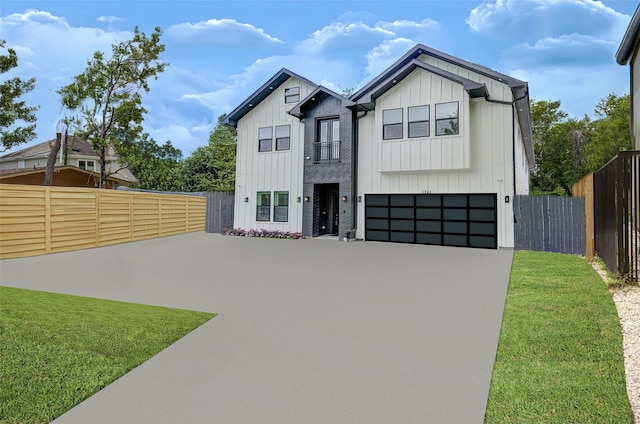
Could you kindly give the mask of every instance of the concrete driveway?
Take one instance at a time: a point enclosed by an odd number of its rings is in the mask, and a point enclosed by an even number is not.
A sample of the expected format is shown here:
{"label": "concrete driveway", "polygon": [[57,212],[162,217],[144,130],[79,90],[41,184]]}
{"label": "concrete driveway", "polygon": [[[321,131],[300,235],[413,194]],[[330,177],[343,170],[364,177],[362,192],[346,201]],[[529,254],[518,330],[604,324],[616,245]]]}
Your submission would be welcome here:
{"label": "concrete driveway", "polygon": [[0,261],[0,285],[214,312],[220,315],[62,416],[54,423],[308,423],[482,423],[497,345],[513,252],[505,251],[330,240],[280,240],[225,237],[217,234],[196,233],[83,251]]}

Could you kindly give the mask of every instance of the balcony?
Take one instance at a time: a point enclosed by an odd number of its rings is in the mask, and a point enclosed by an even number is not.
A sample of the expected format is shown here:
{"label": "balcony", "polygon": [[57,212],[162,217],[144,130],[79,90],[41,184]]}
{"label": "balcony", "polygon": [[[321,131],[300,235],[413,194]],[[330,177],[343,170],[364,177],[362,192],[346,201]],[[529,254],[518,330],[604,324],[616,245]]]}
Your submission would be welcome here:
{"label": "balcony", "polygon": [[340,161],[340,141],[333,141],[329,142],[313,142],[314,150],[314,155],[313,157],[314,163],[335,162]]}

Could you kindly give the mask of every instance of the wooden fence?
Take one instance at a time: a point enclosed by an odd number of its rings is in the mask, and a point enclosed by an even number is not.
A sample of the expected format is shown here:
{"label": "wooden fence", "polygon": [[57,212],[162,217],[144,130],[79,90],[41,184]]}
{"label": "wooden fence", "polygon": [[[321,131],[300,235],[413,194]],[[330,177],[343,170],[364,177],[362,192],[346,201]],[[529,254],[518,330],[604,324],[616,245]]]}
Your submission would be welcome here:
{"label": "wooden fence", "polygon": [[514,229],[516,250],[528,250],[554,252],[572,254],[585,255],[586,248],[585,223],[585,201],[581,198],[569,198],[557,196],[537,196],[517,195],[514,200],[514,212],[515,220]]}
{"label": "wooden fence", "polygon": [[207,205],[206,222],[205,231],[209,233],[219,233],[227,229],[233,229],[234,211],[234,194],[225,192],[206,192]]}
{"label": "wooden fence", "polygon": [[206,214],[206,201],[205,197],[78,188],[0,184],[0,259],[22,257],[84,249],[204,230]]}

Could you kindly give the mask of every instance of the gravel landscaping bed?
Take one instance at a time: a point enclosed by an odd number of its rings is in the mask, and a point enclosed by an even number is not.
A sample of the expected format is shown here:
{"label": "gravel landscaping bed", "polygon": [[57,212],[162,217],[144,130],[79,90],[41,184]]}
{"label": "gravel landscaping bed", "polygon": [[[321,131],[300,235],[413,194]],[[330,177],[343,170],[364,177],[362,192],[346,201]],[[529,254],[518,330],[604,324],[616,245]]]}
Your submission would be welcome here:
{"label": "gravel landscaping bed", "polygon": [[625,286],[611,290],[614,301],[620,318],[623,336],[624,359],[628,394],[636,423],[640,424],[640,285]]}

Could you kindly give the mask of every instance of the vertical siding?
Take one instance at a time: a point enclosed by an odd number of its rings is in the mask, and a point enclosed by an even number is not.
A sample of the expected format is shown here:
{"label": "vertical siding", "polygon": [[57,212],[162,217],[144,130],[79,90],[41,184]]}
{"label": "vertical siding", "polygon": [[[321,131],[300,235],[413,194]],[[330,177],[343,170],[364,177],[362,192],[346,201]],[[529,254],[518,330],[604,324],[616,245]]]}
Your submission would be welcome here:
{"label": "vertical siding", "polygon": [[[460,86],[423,71],[405,78],[407,88],[401,84],[380,98],[373,112],[358,121],[358,197],[370,193],[496,193],[498,200],[498,247],[514,247],[513,223],[512,112],[511,106],[487,102],[483,99],[464,99],[460,105],[460,126],[468,136],[468,146],[461,149],[451,142],[434,142],[425,150],[411,141],[399,142],[400,158],[410,164],[415,164],[414,152],[420,151],[420,169],[401,172],[379,172],[387,166],[398,166],[392,162],[398,153],[388,142],[382,142],[382,110],[395,107],[403,107],[405,126],[407,118],[406,107],[415,105],[414,100],[434,107],[435,103],[458,99],[463,91]],[[493,99],[512,101],[512,95],[507,85],[429,57],[425,61],[460,76],[486,84]],[[358,204],[358,238],[364,238],[364,202]],[[431,109],[431,120],[435,118],[435,109]],[[461,169],[447,169],[461,166],[461,160],[464,165]],[[430,134],[435,134],[433,121]],[[468,110],[462,107],[463,103],[468,104]],[[461,159],[466,154],[468,148],[468,159]],[[509,203],[505,203],[505,196],[509,196]],[[402,156],[403,149],[410,154]]]}
{"label": "vertical siding", "polygon": [[[237,132],[238,136],[236,186],[234,228],[276,230],[298,232],[302,232],[302,209],[295,199],[303,195],[304,137],[304,124],[286,112],[296,105],[292,103],[284,104],[284,90],[289,87],[300,86],[300,99],[305,98],[315,87],[294,78],[290,78],[238,122]],[[256,196],[259,191],[284,191],[289,191],[289,221],[284,223],[256,221]],[[290,151],[275,151],[275,125],[291,125]],[[258,130],[262,127],[274,127],[274,143],[272,152],[258,152]],[[273,197],[272,199],[271,219],[273,219]]]}

